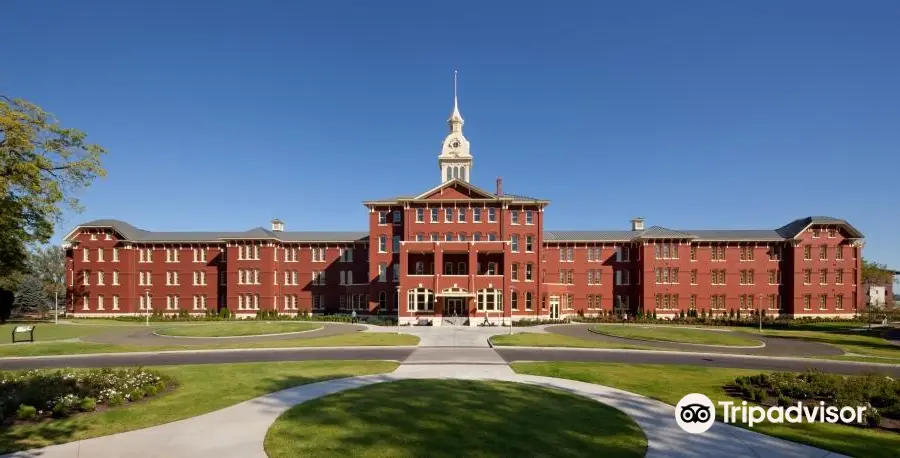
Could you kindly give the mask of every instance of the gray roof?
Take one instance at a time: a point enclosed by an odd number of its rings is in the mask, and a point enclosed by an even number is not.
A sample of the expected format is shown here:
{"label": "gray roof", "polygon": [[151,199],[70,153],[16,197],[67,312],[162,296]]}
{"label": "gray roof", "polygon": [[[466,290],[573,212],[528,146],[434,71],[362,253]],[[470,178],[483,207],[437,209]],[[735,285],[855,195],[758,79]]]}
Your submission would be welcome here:
{"label": "gray roof", "polygon": [[287,242],[340,242],[363,241],[368,239],[368,231],[289,231],[282,232],[272,231],[259,227],[244,231],[229,232],[225,231],[204,231],[182,232],[177,231],[161,232],[143,230],[123,221],[112,219],[99,219],[81,224],[77,227],[97,227],[112,228],[121,234],[125,239],[133,241],[158,242],[202,242],[221,241],[233,239],[272,239]]}
{"label": "gray roof", "polygon": [[599,242],[630,241],[659,238],[672,239],[690,239],[696,241],[781,241],[797,237],[801,231],[811,224],[816,224],[842,226],[855,238],[864,238],[863,234],[845,220],[826,216],[812,216],[795,220],[788,224],[776,229],[675,230],[658,226],[653,226],[643,231],[603,231],[583,230],[545,231],[544,240],[549,242],[560,241],[594,241]]}
{"label": "gray roof", "polygon": [[826,216],[811,216],[795,220],[777,229],[778,233],[787,238],[794,238],[798,236],[800,232],[811,224],[822,224],[843,226],[852,235],[857,238],[863,238],[863,234],[845,220]]}
{"label": "gray roof", "polygon": [[635,238],[639,232],[631,231],[612,231],[580,230],[564,230],[560,231],[544,231],[544,241],[550,242],[553,241],[599,241],[603,242],[624,241],[629,241]]}

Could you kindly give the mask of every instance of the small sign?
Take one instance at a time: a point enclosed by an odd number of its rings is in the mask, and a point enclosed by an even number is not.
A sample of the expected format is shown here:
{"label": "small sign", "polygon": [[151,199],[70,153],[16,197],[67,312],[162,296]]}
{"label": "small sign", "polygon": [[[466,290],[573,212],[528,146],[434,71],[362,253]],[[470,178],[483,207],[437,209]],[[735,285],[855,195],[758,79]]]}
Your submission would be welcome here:
{"label": "small sign", "polygon": [[17,326],[14,331],[14,332],[18,333],[25,332],[29,332],[33,331],[34,327],[32,326]]}

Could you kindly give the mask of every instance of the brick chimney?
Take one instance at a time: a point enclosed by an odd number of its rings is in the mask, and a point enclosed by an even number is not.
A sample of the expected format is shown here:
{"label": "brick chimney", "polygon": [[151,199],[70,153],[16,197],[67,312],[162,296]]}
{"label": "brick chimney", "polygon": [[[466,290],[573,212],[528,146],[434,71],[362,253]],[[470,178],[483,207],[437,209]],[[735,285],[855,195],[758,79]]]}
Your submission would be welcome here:
{"label": "brick chimney", "polygon": [[497,177],[496,182],[496,193],[494,193],[498,196],[503,196],[502,183],[502,177]]}

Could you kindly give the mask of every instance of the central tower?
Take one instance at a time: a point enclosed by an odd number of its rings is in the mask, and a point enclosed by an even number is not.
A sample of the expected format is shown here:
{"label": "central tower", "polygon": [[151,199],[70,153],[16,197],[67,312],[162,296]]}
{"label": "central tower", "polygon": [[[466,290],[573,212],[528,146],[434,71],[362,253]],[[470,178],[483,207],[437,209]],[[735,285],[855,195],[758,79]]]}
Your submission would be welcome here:
{"label": "central tower", "polygon": [[457,92],[457,72],[454,70],[454,97],[453,110],[448,120],[449,132],[443,141],[441,153],[438,159],[442,183],[456,178],[469,182],[473,160],[470,152],[470,144],[463,134],[463,127],[464,121],[459,111]]}

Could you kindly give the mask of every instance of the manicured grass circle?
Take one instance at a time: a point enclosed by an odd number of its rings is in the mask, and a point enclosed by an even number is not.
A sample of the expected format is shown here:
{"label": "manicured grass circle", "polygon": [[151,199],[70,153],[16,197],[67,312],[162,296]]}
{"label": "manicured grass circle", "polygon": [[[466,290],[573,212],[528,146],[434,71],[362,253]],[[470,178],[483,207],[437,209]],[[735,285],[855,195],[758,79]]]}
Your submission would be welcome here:
{"label": "manicured grass circle", "polygon": [[612,457],[643,457],[648,443],[642,431],[625,413],[592,400],[560,391],[506,382],[481,382],[458,380],[408,380],[381,384],[330,395],[295,406],[280,416],[265,436],[265,450],[270,458],[307,457],[512,457],[535,456],[571,457],[597,456]]}
{"label": "manicured grass circle", "polygon": [[320,324],[289,322],[254,322],[243,323],[239,322],[216,323],[197,325],[181,325],[157,330],[158,334],[170,336],[209,337],[246,336],[273,334],[307,331],[320,328]]}
{"label": "manicured grass circle", "polygon": [[661,326],[653,327],[643,327],[635,325],[628,325],[620,326],[610,325],[608,326],[593,326],[590,331],[600,334],[623,338],[669,342],[726,346],[758,346],[762,343],[755,339],[749,338],[726,331],[711,331],[699,329],[668,327]]}

